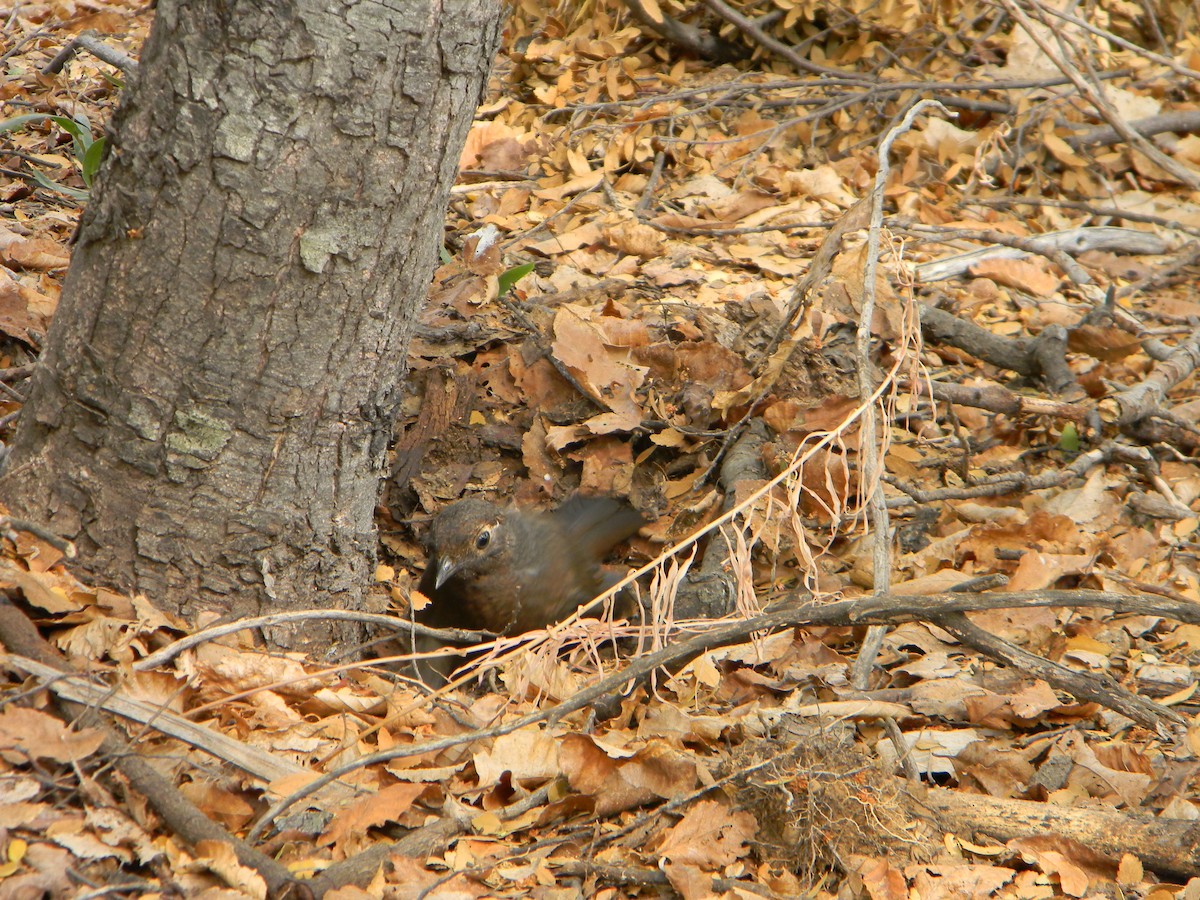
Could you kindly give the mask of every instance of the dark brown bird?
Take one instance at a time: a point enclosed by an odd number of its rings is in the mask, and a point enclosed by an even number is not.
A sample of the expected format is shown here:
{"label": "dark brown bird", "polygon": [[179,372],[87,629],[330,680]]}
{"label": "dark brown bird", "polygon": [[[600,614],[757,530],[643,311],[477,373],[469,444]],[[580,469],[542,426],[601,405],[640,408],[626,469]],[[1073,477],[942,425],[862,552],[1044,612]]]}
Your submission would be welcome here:
{"label": "dark brown bird", "polygon": [[[553,511],[529,511],[472,498],[449,505],[434,517],[430,531],[430,556],[418,590],[432,602],[415,615],[418,621],[429,626],[484,630],[503,635],[518,634],[548,626],[564,618],[619,580],[604,570],[601,563],[617,544],[634,534],[646,520],[626,502],[612,497],[575,496]],[[433,662],[420,675],[431,684],[461,660]],[[428,642],[417,642],[420,649],[430,649]]]}

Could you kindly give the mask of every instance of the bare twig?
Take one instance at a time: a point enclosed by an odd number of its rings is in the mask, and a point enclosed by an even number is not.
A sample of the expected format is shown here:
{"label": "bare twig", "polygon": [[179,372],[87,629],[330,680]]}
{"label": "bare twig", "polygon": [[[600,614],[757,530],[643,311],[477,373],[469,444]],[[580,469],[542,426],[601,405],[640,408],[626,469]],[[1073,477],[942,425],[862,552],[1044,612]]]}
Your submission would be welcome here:
{"label": "bare twig", "polygon": [[0,516],[0,534],[10,541],[15,545],[17,541],[16,532],[23,532],[31,534],[47,543],[64,554],[68,559],[75,558],[77,551],[74,543],[56,534],[43,526],[28,521],[7,516]]}
{"label": "bare twig", "polygon": [[1073,373],[1066,361],[1067,330],[1058,324],[1047,326],[1036,338],[1010,338],[995,334],[969,321],[927,304],[920,304],[919,311],[922,330],[929,342],[950,344],[992,364],[1018,372],[1029,377],[1041,378],[1052,392],[1072,397],[1080,391]]}
{"label": "bare twig", "polygon": [[[1200,112],[1189,110],[1148,117],[1129,122],[1129,127],[1137,133],[1147,137],[1166,132],[1194,133],[1200,130]],[[1067,138],[1067,144],[1077,148],[1092,145],[1103,145],[1117,142],[1123,138],[1112,125],[1096,127]],[[1200,77],[1199,73],[1192,77]]]}
{"label": "bare twig", "polygon": [[1013,0],[999,0],[1005,8],[1021,26],[1046,57],[1068,77],[1083,96],[1108,123],[1129,143],[1156,165],[1192,190],[1200,190],[1200,175],[1160,151],[1144,137],[1130,127],[1104,95],[1102,87],[1093,86],[1066,57],[1067,43],[1060,28],[1056,30],[1050,26],[1046,12],[1038,0],[1027,0],[1042,22],[1053,31],[1062,53],[1055,53],[1026,12]]}
{"label": "bare twig", "polygon": [[[254,869],[264,880],[273,896],[284,896],[290,887],[298,892],[289,896],[307,897],[305,889],[297,884],[285,866],[239,839],[205,815],[177,790],[172,782],[145,759],[133,751],[119,731],[105,722],[97,724],[104,737],[100,749],[135,791],[143,796],[172,832],[193,845],[202,841],[211,840],[230,845],[241,863]],[[33,623],[5,597],[0,596],[0,643],[10,652],[29,657],[64,674],[73,674],[65,658],[38,635]],[[64,719],[74,721],[86,716],[94,723],[94,711],[91,706],[60,700],[58,704]]]}
{"label": "bare twig", "polygon": [[936,381],[904,382],[900,386],[907,390],[912,390],[936,400],[985,410],[1014,417],[1024,415],[1042,415],[1090,425],[1095,415],[1094,411],[1081,404],[1051,400],[1019,394],[1009,390],[998,384],[983,384],[965,385]]}
{"label": "bare twig", "polygon": [[1030,492],[1055,487],[1085,476],[1092,467],[1114,461],[1122,462],[1141,469],[1152,462],[1149,452],[1143,448],[1133,448],[1110,442],[1104,446],[1080,455],[1066,468],[1052,469],[1035,476],[1020,472],[1004,472],[979,479],[968,486],[930,490],[917,488],[889,475],[885,481],[905,493],[908,498],[894,498],[888,502],[891,507],[984,497],[1001,496],[1017,491]]}
{"label": "bare twig", "polygon": [[[890,172],[890,149],[895,140],[910,129],[917,116],[926,111],[936,110],[949,114],[945,107],[935,101],[922,100],[912,106],[900,122],[883,137],[877,153],[878,167],[871,196],[871,210],[863,285],[862,309],[856,336],[857,374],[860,397],[870,396],[876,389],[870,355],[875,305],[875,288],[883,215],[884,192]],[[879,445],[876,403],[871,403],[864,411],[861,422],[860,454],[862,461],[867,512],[872,533],[872,566],[874,591],[885,594],[891,586],[891,537],[890,520],[881,478],[884,473],[882,449]],[[865,690],[886,633],[884,626],[874,626],[868,630],[852,669],[851,682],[856,689]]]}
{"label": "bare twig", "polygon": [[434,629],[399,617],[366,613],[349,610],[320,609],[282,612],[224,623],[206,628],[180,639],[133,664],[135,671],[146,671],[168,663],[188,649],[218,638],[244,630],[261,628],[310,620],[339,621],[356,622],[448,641],[469,642],[485,640],[491,636],[487,632],[453,629]]}
{"label": "bare twig", "polygon": [[[1200,72],[1182,65],[1169,56],[1153,53],[1144,47],[1127,40],[1109,30],[1100,28],[1090,22],[1062,10],[1047,6],[1043,11],[1052,16],[1068,22],[1101,38],[1105,41],[1171,69],[1177,74],[1189,79],[1200,79]],[[1153,22],[1155,15],[1148,10],[1148,18]]]}
{"label": "bare twig", "polygon": [[1098,217],[1122,219],[1127,221],[1158,225],[1185,233],[1200,238],[1200,228],[1189,226],[1177,219],[1118,207],[1098,206],[1091,202],[1036,198],[1008,197],[1006,198],[978,198],[971,201],[972,205],[977,205],[998,208],[1006,208],[1016,205],[1028,205],[1077,210]]}
{"label": "bare twig", "polygon": [[1093,284],[1094,279],[1068,254],[1096,250],[1109,250],[1122,253],[1160,254],[1166,251],[1167,243],[1155,234],[1108,226],[1093,226],[1068,229],[1027,237],[1021,237],[990,229],[969,229],[913,224],[905,228],[912,233],[938,235],[938,240],[946,242],[963,239],[998,244],[1007,249],[983,248],[921,264],[915,268],[922,283],[948,278],[966,271],[978,261],[995,258],[1021,258],[1030,254],[1043,256],[1056,264],[1077,285]]}
{"label": "bare twig", "polygon": [[[890,593],[832,603],[816,602],[784,606],[741,621],[719,624],[694,637],[639,656],[623,669],[594,682],[567,699],[551,707],[476,731],[395,747],[361,757],[326,774],[272,805],[253,826],[246,839],[253,844],[282,812],[329,783],[367,766],[439,751],[485,739],[499,737],[541,723],[554,724],[661,667],[676,667],[714,648],[746,642],[755,633],[796,626],[867,625],[894,625],[909,621],[927,621],[948,613],[1018,608],[1071,607],[1105,608],[1126,614],[1161,616],[1200,626],[1200,605],[1168,597],[1127,595],[1098,591],[1044,591],[984,594],[951,593],[911,596]],[[1153,717],[1142,717],[1137,720],[1153,728],[1174,715],[1152,704]]]}
{"label": "bare twig", "polygon": [[757,24],[729,6],[721,0],[701,0],[707,7],[720,17],[733,24],[759,44],[772,53],[788,61],[799,70],[822,75],[830,75],[856,82],[865,82],[870,80],[868,76],[817,64],[803,57],[792,48],[770,36]]}
{"label": "bare twig", "polygon": [[1052,686],[1068,691],[1078,699],[1096,702],[1144,725],[1154,726],[1163,720],[1177,726],[1186,726],[1188,720],[1169,708],[1137,696],[1106,676],[1099,680],[1084,673],[1075,671],[1029,652],[993,634],[973,623],[961,611],[935,615],[934,623],[991,659],[1044,680]]}
{"label": "bare twig", "polygon": [[84,31],[72,39],[42,70],[43,75],[57,74],[70,59],[80,50],[86,50],[101,60],[131,75],[137,74],[138,63],[122,51],[104,43],[94,31]]}
{"label": "bare twig", "polygon": [[721,62],[731,61],[744,55],[738,48],[724,41],[717,36],[682,22],[662,12],[655,3],[656,14],[652,13],[638,0],[625,0],[626,5],[637,20],[670,42],[701,57]]}
{"label": "bare twig", "polygon": [[1200,367],[1200,330],[1196,330],[1185,342],[1176,347],[1168,359],[1157,362],[1150,374],[1140,383],[1121,392],[1101,403],[1101,412],[1112,419],[1115,405],[1115,420],[1119,426],[1125,427],[1156,412],[1163,406],[1168,392]]}

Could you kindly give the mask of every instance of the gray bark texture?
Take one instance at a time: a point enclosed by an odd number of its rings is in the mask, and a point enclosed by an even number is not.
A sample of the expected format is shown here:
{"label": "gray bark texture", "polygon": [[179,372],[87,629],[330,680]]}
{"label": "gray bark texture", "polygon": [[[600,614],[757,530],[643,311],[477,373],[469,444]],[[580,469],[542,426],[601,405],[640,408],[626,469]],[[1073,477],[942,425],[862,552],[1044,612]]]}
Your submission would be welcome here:
{"label": "gray bark texture", "polygon": [[[414,315],[426,295],[457,162],[499,41],[503,5],[492,0],[161,0],[136,78],[113,121],[111,151],[82,222],[64,294],[19,424],[0,492],[11,512],[42,522],[77,542],[84,567],[101,581],[144,593],[160,607],[192,617],[202,609],[239,614],[307,606],[360,607],[375,561],[374,513]],[[307,626],[305,635],[271,634],[271,642],[290,647],[330,639]]]}

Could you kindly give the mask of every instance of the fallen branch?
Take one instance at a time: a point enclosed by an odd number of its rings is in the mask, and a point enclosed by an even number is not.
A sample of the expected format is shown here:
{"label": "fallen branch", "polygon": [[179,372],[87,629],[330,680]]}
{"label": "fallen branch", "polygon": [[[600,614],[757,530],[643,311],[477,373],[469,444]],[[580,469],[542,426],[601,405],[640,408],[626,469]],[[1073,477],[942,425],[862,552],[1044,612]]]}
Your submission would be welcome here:
{"label": "fallen branch", "polygon": [[1017,259],[1040,254],[1055,263],[1077,284],[1089,284],[1093,280],[1067,254],[1078,254],[1091,250],[1103,250],[1128,254],[1161,254],[1166,252],[1168,244],[1160,238],[1148,232],[1110,226],[1084,226],[1023,238],[992,230],[949,229],[937,226],[910,225],[907,230],[917,233],[938,234],[941,241],[968,239],[1004,245],[999,247],[987,247],[954,255],[915,266],[918,280],[925,284],[965,274],[974,264],[989,259]]}
{"label": "fallen branch", "polygon": [[[870,196],[870,212],[860,314],[856,331],[855,366],[860,398],[870,397],[879,387],[871,352],[874,330],[876,283],[879,259],[885,189],[891,172],[890,153],[895,140],[910,129],[920,113],[936,111],[948,115],[948,110],[936,101],[921,100],[911,106],[898,124],[887,131],[880,141],[876,154],[878,167]],[[861,419],[860,464],[863,473],[864,511],[870,532],[872,553],[872,584],[876,594],[886,594],[891,586],[891,524],[882,478],[886,471],[879,439],[881,403],[873,402],[864,409]],[[885,626],[871,626],[865,636],[851,670],[851,683],[858,690],[865,690],[883,644],[886,631]],[[911,352],[914,345],[919,345],[920,325],[909,316],[908,335],[902,342],[905,349],[899,355]]]}
{"label": "fallen branch", "polygon": [[168,663],[186,650],[215,639],[242,631],[310,620],[339,621],[355,622],[442,640],[461,642],[476,642],[493,637],[489,633],[459,629],[436,629],[398,617],[346,610],[316,609],[283,612],[242,619],[208,627],[180,639],[134,663],[134,671],[146,671]]}
{"label": "fallen branch", "polygon": [[[233,836],[199,810],[147,761],[135,753],[120,732],[106,723],[97,721],[92,707],[59,699],[57,706],[64,721],[73,722],[85,718],[89,725],[99,729],[104,736],[100,751],[127,780],[132,788],[143,797],[174,834],[192,846],[210,840],[231,846],[240,862],[259,873],[272,897],[307,898],[313,896],[307,888],[295,880],[285,866]],[[32,623],[7,597],[0,596],[0,642],[9,652],[31,658],[66,675],[74,674],[65,658],[40,637]]]}
{"label": "fallen branch", "polygon": [[1069,806],[972,794],[966,795],[952,790],[932,787],[910,801],[912,813],[920,818],[933,814],[939,827],[946,832],[964,835],[985,835],[1002,842],[1050,834],[1064,835],[1117,861],[1130,854],[1161,875],[1176,874],[1188,879],[1200,876],[1200,835],[1193,820],[1164,818],[1092,805]]}
{"label": "fallen branch", "polygon": [[701,0],[701,2],[717,15],[737,28],[769,52],[786,60],[799,70],[826,76],[833,76],[855,82],[867,81],[867,77],[848,71],[820,65],[802,56],[791,47],[773,38],[754,22],[721,0]]}
{"label": "fallen branch", "polygon": [[[830,603],[814,602],[784,606],[741,621],[708,625],[703,633],[631,660],[624,668],[592,683],[557,705],[476,731],[396,747],[363,756],[328,773],[272,805],[252,827],[246,839],[252,843],[259,839],[275,818],[328,783],[371,765],[437,752],[481,740],[495,738],[538,724],[552,724],[621,691],[661,667],[676,670],[710,650],[747,642],[755,633],[800,626],[893,625],[909,621],[933,621],[942,614],[998,609],[1060,607],[1099,607],[1125,614],[1160,616],[1200,626],[1200,605],[1170,597],[1125,595],[1099,591],[1068,591],[1046,590],[1008,593],[942,593],[916,597],[893,593]],[[1155,730],[1165,721],[1174,721],[1176,713],[1155,703],[1144,709],[1138,703],[1138,723]],[[1115,695],[1133,695],[1121,688]]]}
{"label": "fallen branch", "polygon": [[742,58],[746,55],[741,49],[723,40],[718,36],[682,22],[660,10],[657,3],[653,6],[657,15],[651,13],[639,0],[625,0],[626,7],[639,22],[669,42],[702,58],[720,62],[729,62]]}
{"label": "fallen branch", "polygon": [[35,536],[61,552],[67,559],[74,559],[77,551],[74,543],[64,538],[44,527],[35,523],[5,515],[0,515],[0,536],[17,545],[17,532],[24,532]]}
{"label": "fallen branch", "polygon": [[1189,721],[1173,710],[1133,694],[1106,675],[1095,676],[1073,670],[1029,652],[977,626],[959,611],[935,614],[931,621],[957,639],[995,661],[1043,680],[1055,688],[1069,692],[1078,699],[1095,702],[1152,729],[1163,720],[1185,729]]}
{"label": "fallen branch", "polygon": [[[278,757],[258,747],[252,747],[190,720],[156,704],[130,697],[106,685],[96,684],[81,674],[67,675],[55,667],[14,653],[5,657],[4,664],[39,679],[42,687],[60,699],[91,708],[98,708],[131,721],[153,727],[156,731],[199,749],[267,783],[286,777],[309,773],[309,769]],[[324,800],[339,804],[364,792],[349,785],[336,782]]]}
{"label": "fallen branch", "polygon": [[84,31],[72,39],[42,70],[43,75],[57,74],[79,50],[86,50],[102,61],[114,66],[132,77],[138,70],[138,63],[122,51],[104,43],[94,31]]}
{"label": "fallen branch", "polygon": [[1100,116],[1106,120],[1123,139],[1169,175],[1193,191],[1200,190],[1200,175],[1159,150],[1144,137],[1130,127],[1105,96],[1102,87],[1091,84],[1074,65],[1067,60],[1067,44],[1062,29],[1055,30],[1042,4],[1036,0],[1025,0],[1038,15],[1039,20],[1056,38],[1060,52],[1056,54],[1028,14],[1013,0],[999,0],[1003,6],[1047,58],[1065,75]]}
{"label": "fallen branch", "polygon": [[[1176,112],[1134,120],[1128,123],[1129,128],[1142,136],[1147,137],[1166,132],[1179,132],[1188,134],[1200,131],[1200,112],[1190,110]],[[1066,139],[1067,143],[1076,149],[1092,145],[1106,145],[1119,142],[1123,138],[1113,125],[1095,127]]]}
{"label": "fallen branch", "polygon": [[1187,341],[1177,346],[1168,358],[1157,362],[1152,370],[1142,382],[1101,401],[1100,410],[1106,420],[1115,421],[1118,426],[1125,428],[1160,411],[1163,407],[1169,391],[1191,375],[1200,365],[1200,330],[1195,330]]}
{"label": "fallen branch", "polygon": [[952,403],[1012,417],[1023,416],[1044,416],[1071,421],[1094,428],[1100,424],[1095,410],[1081,404],[1046,399],[1016,393],[998,384],[992,383],[968,385],[936,381],[903,381],[901,387],[937,401]]}
{"label": "fallen branch", "polygon": [[922,331],[927,342],[949,344],[998,367],[1012,370],[1024,376],[1042,379],[1052,393],[1082,394],[1066,361],[1067,332],[1062,326],[1048,326],[1035,338],[1010,338],[994,334],[978,325],[927,304],[919,304]]}

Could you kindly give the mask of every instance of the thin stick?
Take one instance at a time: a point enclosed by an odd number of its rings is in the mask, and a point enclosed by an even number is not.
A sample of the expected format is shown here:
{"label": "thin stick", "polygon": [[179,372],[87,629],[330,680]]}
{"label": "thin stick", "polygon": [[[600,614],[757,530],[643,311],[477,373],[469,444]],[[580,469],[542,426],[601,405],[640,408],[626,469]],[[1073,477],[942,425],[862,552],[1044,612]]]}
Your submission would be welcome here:
{"label": "thin stick", "polygon": [[[878,388],[873,382],[870,352],[880,240],[883,217],[883,196],[890,172],[889,153],[894,140],[910,129],[917,115],[927,110],[937,110],[953,116],[942,104],[931,100],[922,100],[912,106],[900,122],[883,137],[878,150],[878,168],[871,196],[871,210],[864,278],[862,310],[857,333],[858,376],[860,397],[873,396]],[[891,550],[890,520],[882,479],[884,472],[882,449],[878,444],[877,404],[873,401],[863,411],[860,444],[865,484],[867,488],[867,511],[872,532],[874,591],[885,594],[890,588]],[[867,690],[870,673],[878,656],[886,630],[886,626],[872,626],[868,631],[852,670],[850,683],[858,690]]]}
{"label": "thin stick", "polygon": [[123,51],[106,44],[92,31],[85,31],[78,35],[67,44],[42,70],[43,75],[57,74],[80,49],[87,50],[102,61],[114,66],[129,75],[134,75],[138,70],[138,63]]}

